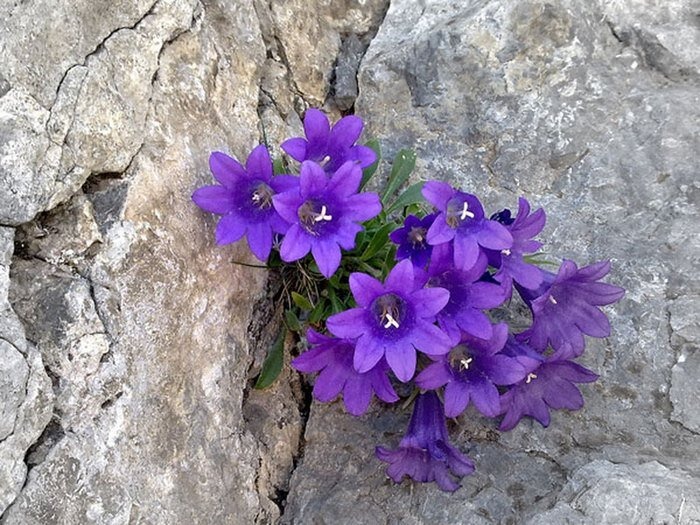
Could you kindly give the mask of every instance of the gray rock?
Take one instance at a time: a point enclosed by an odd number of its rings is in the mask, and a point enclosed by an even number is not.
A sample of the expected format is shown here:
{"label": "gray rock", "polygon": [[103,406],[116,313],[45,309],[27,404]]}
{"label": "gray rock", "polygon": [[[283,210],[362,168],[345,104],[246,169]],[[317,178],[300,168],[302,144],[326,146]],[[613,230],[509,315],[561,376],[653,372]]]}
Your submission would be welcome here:
{"label": "gray rock", "polygon": [[671,470],[656,462],[633,465],[614,464],[606,461],[594,461],[575,472],[563,489],[555,507],[527,523],[554,523],[607,524],[630,523],[668,523],[691,524],[700,523],[700,486],[696,480],[683,471]]}

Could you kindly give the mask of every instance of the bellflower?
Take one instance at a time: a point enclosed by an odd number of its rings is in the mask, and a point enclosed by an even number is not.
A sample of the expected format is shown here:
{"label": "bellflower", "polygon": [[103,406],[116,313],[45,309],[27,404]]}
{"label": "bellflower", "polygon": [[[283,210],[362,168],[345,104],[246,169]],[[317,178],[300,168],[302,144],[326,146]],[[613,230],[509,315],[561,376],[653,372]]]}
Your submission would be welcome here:
{"label": "bellflower", "polygon": [[298,178],[288,175],[273,176],[272,162],[265,146],[260,144],[252,151],[247,160],[245,168],[236,160],[221,152],[212,153],[209,160],[212,173],[220,185],[208,186],[197,189],[192,196],[193,201],[203,210],[217,214],[223,215],[217,226],[215,235],[217,244],[223,245],[237,241],[246,235],[250,249],[256,257],[262,261],[266,261],[271,250],[274,233],[284,234],[290,226],[273,208],[272,201],[274,194],[294,188],[298,183]]}
{"label": "bellflower", "polygon": [[583,334],[600,338],[610,336],[610,325],[606,315],[597,307],[614,303],[624,295],[624,290],[618,286],[597,282],[610,271],[610,261],[602,261],[579,269],[573,261],[564,260],[556,275],[543,271],[544,279],[543,285],[535,292],[518,290],[532,310],[533,322],[530,328],[517,336],[520,340],[528,342],[530,346],[539,351],[544,351],[549,343],[557,351],[571,357],[578,356],[583,352],[585,344]]}
{"label": "bellflower", "polygon": [[423,389],[436,389],[444,385],[445,412],[448,417],[456,417],[462,413],[471,401],[480,412],[488,417],[498,416],[500,410],[499,393],[496,385],[508,385],[516,383],[525,377],[527,372],[523,365],[516,359],[499,352],[506,343],[509,331],[505,322],[494,326],[492,339],[484,340],[465,335],[461,343],[450,352],[449,357],[427,366],[416,378],[416,384]]}
{"label": "bellflower", "polygon": [[369,371],[385,356],[389,366],[400,381],[407,382],[413,377],[416,366],[416,349],[428,355],[441,355],[449,352],[451,346],[449,338],[434,323],[436,314],[445,306],[449,298],[449,292],[442,288],[422,288],[419,281],[414,278],[413,266],[408,259],[398,263],[388,275],[384,284],[366,274],[357,272],[350,275],[349,285],[358,307],[328,317],[327,327],[335,335],[342,338],[358,338],[354,356],[354,367],[360,374]]}
{"label": "bellflower", "polygon": [[390,450],[380,446],[376,448],[375,453],[380,460],[389,463],[386,474],[396,483],[400,483],[405,475],[419,482],[436,482],[443,491],[455,492],[460,486],[454,478],[460,479],[474,472],[474,465],[470,458],[463,454],[449,442],[445,416],[442,404],[435,392],[425,392],[416,398],[414,409],[407,431],[396,450]]}
{"label": "bellflower", "polygon": [[506,414],[499,428],[503,431],[512,430],[525,415],[535,418],[542,426],[547,427],[550,422],[550,416],[549,409],[563,409],[576,410],[581,408],[584,403],[581,393],[574,383],[586,383],[595,381],[598,377],[595,373],[570,360],[559,359],[554,356],[533,370],[520,382],[510,387],[506,393],[501,396],[500,403],[500,414]]}
{"label": "bellflower", "polygon": [[309,108],[306,112],[304,120],[304,127],[306,138],[296,137],[287,140],[280,145],[286,153],[299,162],[310,160],[320,164],[327,171],[332,173],[348,160],[356,163],[362,168],[369,166],[376,161],[376,155],[371,148],[355,144],[363,130],[363,121],[359,117],[352,115],[341,118],[331,129],[328,119],[324,113],[314,108]]}
{"label": "bellflower", "polygon": [[529,289],[536,289],[542,282],[542,274],[539,268],[524,261],[523,256],[524,254],[537,252],[541,247],[541,243],[531,239],[541,232],[545,224],[546,218],[545,211],[541,208],[530,214],[530,206],[527,200],[520,197],[518,213],[515,219],[510,218],[510,213],[507,209],[495,214],[492,218],[506,226],[514,239],[511,248],[498,251],[487,250],[490,264],[500,270],[493,277],[502,282],[513,280],[522,286]]}
{"label": "bellflower", "polygon": [[381,205],[378,194],[372,193],[357,194],[363,173],[356,163],[345,162],[330,178],[318,164],[307,160],[301,167],[299,187],[286,192],[275,195],[272,200],[275,208],[283,218],[291,224],[280,247],[280,254],[283,261],[290,262],[300,259],[311,251],[320,271],[325,277],[330,278],[339,267],[341,259],[341,248],[347,250],[354,248],[356,234],[363,229],[358,223],[371,219],[380,213]]}
{"label": "bellflower", "polygon": [[426,235],[437,214],[430,214],[421,219],[413,215],[408,215],[404,221],[404,226],[392,232],[389,237],[393,243],[398,245],[396,256],[396,260],[410,259],[416,268],[425,268],[431,256],[433,246],[428,244]]}
{"label": "bellflower", "polygon": [[485,218],[483,207],[476,196],[453,189],[450,185],[437,181],[429,181],[423,186],[422,193],[426,200],[438,209],[439,213],[427,233],[428,244],[436,245],[453,241],[454,245],[454,264],[457,269],[466,271],[470,269],[476,264],[482,249],[505,250],[512,248],[513,240],[511,233],[500,223]]}
{"label": "bellflower", "polygon": [[454,346],[459,342],[462,331],[481,339],[490,339],[492,335],[492,325],[488,317],[483,310],[500,306],[507,299],[509,290],[505,287],[489,282],[479,281],[487,268],[487,261],[485,255],[480,255],[475,264],[469,271],[456,270],[452,264],[452,250],[449,244],[443,244],[435,247],[427,274],[428,278],[428,286],[435,286],[447,289],[450,294],[449,302],[437,316],[437,321],[440,327],[451,339]]}
{"label": "bellflower", "polygon": [[322,402],[332,401],[342,392],[345,406],[352,415],[359,416],[365,413],[370,403],[373,393],[387,403],[394,403],[398,398],[387,376],[388,367],[383,359],[375,367],[364,373],[358,373],[353,366],[354,343],[350,340],[327,337],[309,328],[307,332],[307,339],[312,348],[293,360],[292,365],[301,372],[320,372],[314,385],[313,394],[316,399]]}

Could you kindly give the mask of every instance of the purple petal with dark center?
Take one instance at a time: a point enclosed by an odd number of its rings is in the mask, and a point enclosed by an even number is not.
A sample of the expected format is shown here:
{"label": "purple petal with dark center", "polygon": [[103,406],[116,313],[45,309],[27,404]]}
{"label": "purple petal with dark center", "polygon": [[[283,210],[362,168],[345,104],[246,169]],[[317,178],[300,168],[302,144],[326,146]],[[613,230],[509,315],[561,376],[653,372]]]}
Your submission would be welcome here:
{"label": "purple petal with dark center", "polygon": [[192,196],[192,200],[202,209],[209,212],[219,214],[226,214],[234,210],[236,206],[235,194],[229,189],[219,186],[207,186],[197,189]]}

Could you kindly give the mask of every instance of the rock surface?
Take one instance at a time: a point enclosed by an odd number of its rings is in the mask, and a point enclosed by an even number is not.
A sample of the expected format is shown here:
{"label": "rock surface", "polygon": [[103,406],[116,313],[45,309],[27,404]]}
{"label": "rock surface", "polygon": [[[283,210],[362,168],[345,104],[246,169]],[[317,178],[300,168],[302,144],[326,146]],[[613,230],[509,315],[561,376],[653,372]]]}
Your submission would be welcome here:
{"label": "rock surface", "polygon": [[[97,1],[6,3],[0,8],[0,272],[0,518],[2,524],[87,523],[543,523],[700,523],[700,412],[697,408],[700,332],[698,321],[698,150],[700,34],[691,2],[529,0],[525,2],[492,1],[342,0],[225,2],[216,0]],[[452,496],[429,486],[390,483],[373,454],[375,444],[397,445],[409,414],[376,406],[363,418],[351,418],[337,405],[309,404],[308,389],[291,371],[266,392],[251,389],[281,316],[266,272],[230,261],[254,262],[244,243],[217,249],[211,235],[215,221],[188,202],[193,189],[211,180],[206,160],[213,149],[242,157],[264,137],[272,144],[299,132],[304,109],[323,104],[335,119],[343,110],[361,114],[389,157],[403,146],[418,150],[417,179],[442,178],[482,195],[490,208],[514,205],[519,194],[546,208],[549,220],[543,236],[551,253],[586,263],[612,257],[615,270],[609,278],[629,290],[624,302],[609,310],[614,336],[590,343],[585,364],[602,375],[597,383],[583,388],[587,403],[581,412],[555,414],[549,430],[527,421],[506,435],[472,412],[450,425],[454,442],[475,459],[478,471]]]}

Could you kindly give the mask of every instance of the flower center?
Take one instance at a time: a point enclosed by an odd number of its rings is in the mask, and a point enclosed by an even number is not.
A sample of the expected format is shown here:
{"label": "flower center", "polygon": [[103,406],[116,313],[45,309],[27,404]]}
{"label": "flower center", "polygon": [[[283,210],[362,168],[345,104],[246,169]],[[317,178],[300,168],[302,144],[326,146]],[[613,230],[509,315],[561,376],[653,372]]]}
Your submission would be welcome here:
{"label": "flower center", "polygon": [[452,349],[449,360],[452,367],[460,371],[464,371],[468,370],[471,365],[473,361],[473,357],[469,353],[467,348],[463,345],[460,345]]}
{"label": "flower center", "polygon": [[505,249],[501,251],[501,254],[508,256],[512,255],[511,254],[511,250],[509,249]]}
{"label": "flower center", "polygon": [[309,200],[303,203],[298,210],[298,216],[301,223],[308,232],[315,234],[317,234],[316,227],[324,223],[332,221],[334,217],[330,214],[326,205]]}
{"label": "flower center", "polygon": [[386,330],[396,329],[400,327],[400,324],[403,318],[404,303],[402,299],[393,294],[389,293],[381,296],[377,298],[373,306],[373,313],[377,316],[379,324]]}
{"label": "flower center", "polygon": [[272,189],[266,184],[261,182],[254,189],[251,195],[251,200],[256,207],[262,210],[268,210],[272,205],[272,198],[274,193]]}
{"label": "flower center", "polygon": [[473,219],[475,216],[473,212],[469,210],[469,203],[458,198],[453,198],[448,204],[446,222],[452,228],[456,228],[461,224],[459,223],[469,219]]}
{"label": "flower center", "polygon": [[529,373],[526,378],[526,384],[532,383],[531,382],[532,380],[537,378],[537,375],[533,373]]}
{"label": "flower center", "polygon": [[408,235],[409,240],[415,249],[419,245],[423,245],[425,241],[426,229],[421,227],[412,227]]}

